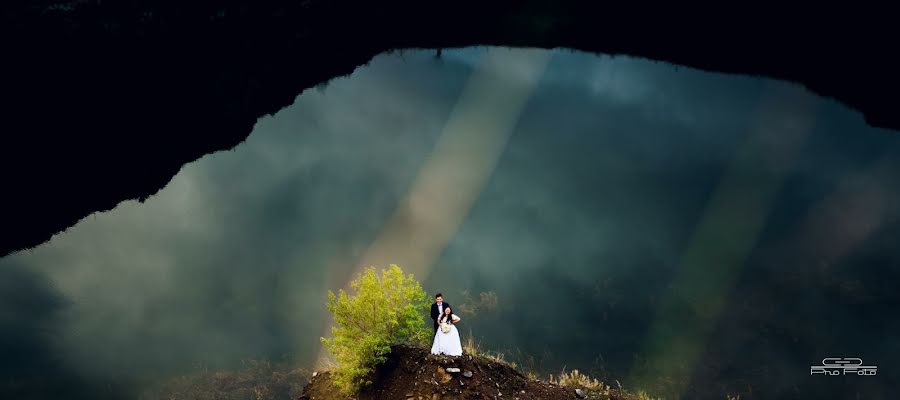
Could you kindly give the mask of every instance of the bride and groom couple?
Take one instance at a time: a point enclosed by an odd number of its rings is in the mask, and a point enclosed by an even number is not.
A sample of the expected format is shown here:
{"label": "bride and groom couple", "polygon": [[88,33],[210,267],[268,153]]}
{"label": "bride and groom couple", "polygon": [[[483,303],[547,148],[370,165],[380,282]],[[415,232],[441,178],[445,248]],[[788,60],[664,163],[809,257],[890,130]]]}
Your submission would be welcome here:
{"label": "bride and groom couple", "polygon": [[458,356],[462,355],[462,348],[458,331],[455,325],[461,320],[457,315],[453,314],[450,304],[443,301],[442,293],[435,294],[435,301],[431,307],[431,317],[434,322],[435,335],[433,345],[431,351],[432,354],[442,354],[454,356]]}

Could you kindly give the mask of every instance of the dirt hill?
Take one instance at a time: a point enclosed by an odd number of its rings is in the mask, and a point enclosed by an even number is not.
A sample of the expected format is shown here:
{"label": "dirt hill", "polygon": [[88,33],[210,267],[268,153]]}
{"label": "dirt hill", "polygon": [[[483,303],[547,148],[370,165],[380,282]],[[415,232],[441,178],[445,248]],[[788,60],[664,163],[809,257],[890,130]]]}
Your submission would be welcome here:
{"label": "dirt hill", "polygon": [[[376,399],[403,400],[407,399],[440,400],[484,399],[535,400],[577,399],[582,398],[574,389],[530,379],[508,365],[487,358],[465,355],[456,357],[431,355],[429,350],[417,347],[395,346],[386,362],[376,370],[374,383],[352,399],[363,400]],[[341,395],[331,382],[329,372],[315,374],[307,385],[299,399],[306,400],[343,400],[352,398]],[[459,368],[455,373],[452,368]]]}

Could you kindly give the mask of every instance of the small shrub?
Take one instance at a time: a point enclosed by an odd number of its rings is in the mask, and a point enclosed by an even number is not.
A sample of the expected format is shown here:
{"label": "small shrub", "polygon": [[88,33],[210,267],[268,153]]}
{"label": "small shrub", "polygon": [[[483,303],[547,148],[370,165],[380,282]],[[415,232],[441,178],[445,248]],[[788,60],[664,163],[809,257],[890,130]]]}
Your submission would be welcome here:
{"label": "small shrub", "polygon": [[480,292],[478,300],[474,300],[467,289],[461,292],[463,301],[458,307],[460,313],[471,318],[477,316],[483,312],[486,313],[490,313],[496,311],[499,301],[496,293],[492,291],[486,292]]}
{"label": "small shrub", "polygon": [[377,365],[385,361],[392,345],[403,344],[424,344],[431,334],[431,330],[426,327],[424,315],[430,306],[430,301],[418,282],[410,275],[406,276],[398,265],[392,264],[378,276],[374,267],[369,267],[350,284],[355,294],[349,295],[340,289],[338,296],[329,290],[327,308],[333,315],[336,326],[332,327],[332,338],[321,338],[322,342],[335,358],[338,364],[333,371],[333,382],[344,394],[353,394],[362,387],[372,383],[369,378]]}

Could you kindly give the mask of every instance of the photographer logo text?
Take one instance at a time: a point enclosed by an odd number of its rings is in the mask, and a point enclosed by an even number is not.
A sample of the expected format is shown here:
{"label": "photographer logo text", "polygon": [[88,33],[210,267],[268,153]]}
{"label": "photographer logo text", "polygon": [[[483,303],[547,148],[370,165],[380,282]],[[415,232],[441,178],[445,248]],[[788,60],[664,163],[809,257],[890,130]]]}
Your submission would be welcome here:
{"label": "photographer logo text", "polygon": [[861,358],[840,358],[832,357],[822,359],[822,365],[815,365],[811,366],[811,375],[817,374],[830,375],[845,375],[849,374],[862,375],[876,375],[877,366],[874,365],[864,366]]}

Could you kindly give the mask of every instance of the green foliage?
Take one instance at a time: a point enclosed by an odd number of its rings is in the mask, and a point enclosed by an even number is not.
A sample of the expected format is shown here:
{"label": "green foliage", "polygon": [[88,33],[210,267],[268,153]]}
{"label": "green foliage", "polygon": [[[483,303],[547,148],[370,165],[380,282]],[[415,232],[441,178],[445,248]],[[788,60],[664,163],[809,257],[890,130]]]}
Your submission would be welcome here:
{"label": "green foliage", "polygon": [[496,311],[499,302],[497,294],[493,291],[485,292],[480,292],[478,300],[474,300],[471,296],[468,290],[462,290],[462,296],[463,302],[458,305],[458,312],[469,317],[475,317],[483,312],[488,313]]}
{"label": "green foliage", "polygon": [[431,330],[426,326],[424,316],[430,305],[430,301],[418,282],[411,275],[405,276],[401,268],[392,263],[389,268],[382,270],[379,278],[374,267],[369,267],[350,285],[355,294],[349,295],[340,289],[338,296],[329,290],[327,307],[333,315],[336,326],[332,328],[332,338],[321,338],[322,342],[334,356],[338,367],[333,371],[334,383],[346,394],[356,393],[361,387],[372,383],[368,379],[376,366],[385,361],[392,345],[401,344],[424,344],[431,334]]}

